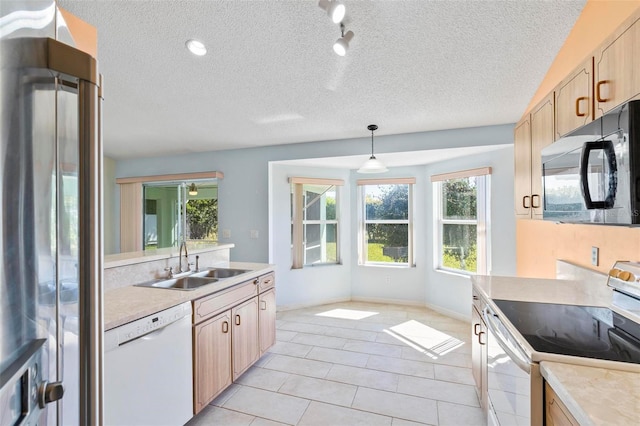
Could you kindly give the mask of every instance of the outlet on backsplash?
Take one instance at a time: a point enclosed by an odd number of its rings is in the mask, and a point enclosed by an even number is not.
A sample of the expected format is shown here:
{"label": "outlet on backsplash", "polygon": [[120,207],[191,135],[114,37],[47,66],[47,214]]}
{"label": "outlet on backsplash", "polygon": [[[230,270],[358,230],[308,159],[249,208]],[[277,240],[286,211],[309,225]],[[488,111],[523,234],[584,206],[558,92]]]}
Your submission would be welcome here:
{"label": "outlet on backsplash", "polygon": [[592,246],[591,255],[591,264],[595,266],[599,266],[599,248],[594,246]]}

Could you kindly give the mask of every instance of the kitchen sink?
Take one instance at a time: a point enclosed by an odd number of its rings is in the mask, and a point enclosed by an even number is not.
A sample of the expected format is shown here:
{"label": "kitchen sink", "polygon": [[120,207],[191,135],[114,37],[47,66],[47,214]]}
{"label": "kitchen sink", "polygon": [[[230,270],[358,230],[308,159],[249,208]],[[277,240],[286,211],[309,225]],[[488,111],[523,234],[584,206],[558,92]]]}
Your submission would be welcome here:
{"label": "kitchen sink", "polygon": [[192,276],[187,276],[183,277],[152,281],[134,285],[136,286],[167,289],[186,290],[194,290],[203,286],[217,282],[219,280],[214,277]]}
{"label": "kitchen sink", "polygon": [[243,274],[251,270],[238,269],[226,268],[210,268],[210,269],[196,273],[192,276],[198,277],[202,277],[220,279],[228,278]]}

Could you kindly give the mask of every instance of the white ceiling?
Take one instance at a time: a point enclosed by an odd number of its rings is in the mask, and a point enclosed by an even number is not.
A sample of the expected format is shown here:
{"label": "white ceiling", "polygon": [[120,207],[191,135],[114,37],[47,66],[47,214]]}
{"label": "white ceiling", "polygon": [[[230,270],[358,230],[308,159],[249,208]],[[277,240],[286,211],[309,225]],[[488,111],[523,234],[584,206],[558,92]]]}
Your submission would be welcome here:
{"label": "white ceiling", "polygon": [[[99,66],[105,82],[104,131],[105,154],[119,159],[369,136],[366,126],[375,122],[380,128],[375,135],[384,135],[509,123],[518,121],[585,4],[585,0],[511,1],[343,0],[347,8],[347,29],[356,33],[345,58],[333,54],[332,47],[340,32],[314,0],[158,1],[58,0],[59,5],[97,28]],[[192,37],[203,41],[210,52],[204,57],[195,57],[186,50],[184,42]]]}

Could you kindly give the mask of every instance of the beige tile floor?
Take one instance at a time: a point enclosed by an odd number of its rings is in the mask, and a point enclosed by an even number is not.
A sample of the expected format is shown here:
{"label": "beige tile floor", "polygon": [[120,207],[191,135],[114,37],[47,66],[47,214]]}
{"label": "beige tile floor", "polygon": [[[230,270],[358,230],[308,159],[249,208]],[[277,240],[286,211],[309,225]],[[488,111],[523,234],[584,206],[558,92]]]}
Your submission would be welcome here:
{"label": "beige tile floor", "polygon": [[357,302],[345,302],[277,313],[277,343],[249,370],[235,383],[188,423],[188,426],[213,425],[231,426],[240,425],[309,425],[328,426],[379,425],[404,426],[424,424],[435,425],[485,425],[475,391],[471,371],[470,325],[424,308]]}

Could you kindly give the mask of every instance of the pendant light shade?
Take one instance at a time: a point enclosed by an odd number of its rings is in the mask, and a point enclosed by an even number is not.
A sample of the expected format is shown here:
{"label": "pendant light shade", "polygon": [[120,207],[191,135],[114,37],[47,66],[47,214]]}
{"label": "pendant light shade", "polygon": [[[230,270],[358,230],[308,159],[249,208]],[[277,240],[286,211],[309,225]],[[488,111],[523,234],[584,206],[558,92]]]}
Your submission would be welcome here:
{"label": "pendant light shade", "polygon": [[191,196],[196,196],[198,193],[197,187],[194,182],[189,186],[188,193]]}
{"label": "pendant light shade", "polygon": [[366,128],[371,131],[371,157],[358,169],[358,173],[383,173],[388,171],[387,167],[375,157],[374,152],[374,148],[373,133],[379,126],[371,124]]}

